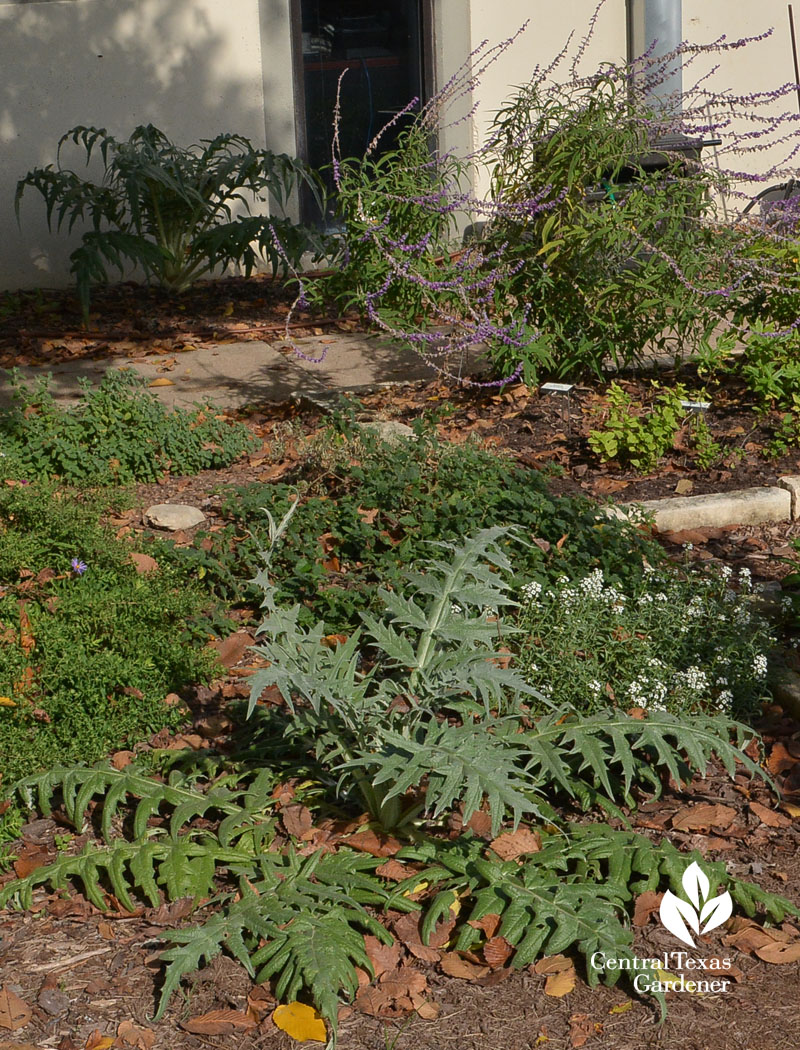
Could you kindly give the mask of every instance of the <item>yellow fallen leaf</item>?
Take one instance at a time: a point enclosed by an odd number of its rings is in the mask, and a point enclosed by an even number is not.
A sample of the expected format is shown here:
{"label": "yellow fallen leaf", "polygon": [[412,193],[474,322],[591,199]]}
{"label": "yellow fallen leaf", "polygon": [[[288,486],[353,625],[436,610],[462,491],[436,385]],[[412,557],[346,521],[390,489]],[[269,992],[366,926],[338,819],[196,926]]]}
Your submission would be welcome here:
{"label": "yellow fallen leaf", "polygon": [[[654,972],[659,982],[664,986],[664,990],[670,990],[670,987],[678,986],[680,982],[680,978],[659,967],[655,967]],[[696,994],[695,992],[691,992],[688,988],[683,989],[691,994]]]}
{"label": "yellow fallen leaf", "polygon": [[7,696],[0,696],[0,707],[13,707],[17,706],[15,701]]}
{"label": "yellow fallen leaf", "polygon": [[273,1011],[272,1019],[276,1026],[287,1033],[290,1037],[298,1041],[309,1041],[327,1042],[327,1033],[324,1021],[313,1007],[295,1001],[288,1004],[280,1005]]}
{"label": "yellow fallen leaf", "polygon": [[632,999],[617,1005],[610,1008],[609,1013],[612,1014],[620,1014],[628,1011],[632,1009],[633,1003]]}
{"label": "yellow fallen leaf", "polygon": [[166,377],[159,377],[149,382],[148,387],[163,387],[170,386],[174,385],[173,381]]}
{"label": "yellow fallen leaf", "polygon": [[449,909],[451,913],[454,917],[458,916],[461,910],[461,902],[457,891],[453,889],[453,894],[454,898],[453,903],[449,904]]}
{"label": "yellow fallen leaf", "polygon": [[98,1042],[91,1044],[91,1050],[109,1050],[113,1045],[115,1041],[115,1036],[107,1036],[102,1038]]}
{"label": "yellow fallen leaf", "polygon": [[409,897],[415,894],[422,892],[429,887],[429,882],[423,881],[416,885],[410,890],[404,891],[403,896]]}
{"label": "yellow fallen leaf", "polygon": [[787,802],[781,804],[780,808],[792,818],[800,817],[800,806]]}
{"label": "yellow fallen leaf", "polygon": [[576,974],[573,966],[550,975],[546,979],[544,991],[546,995],[553,997],[562,997],[568,994],[574,990],[576,982]]}

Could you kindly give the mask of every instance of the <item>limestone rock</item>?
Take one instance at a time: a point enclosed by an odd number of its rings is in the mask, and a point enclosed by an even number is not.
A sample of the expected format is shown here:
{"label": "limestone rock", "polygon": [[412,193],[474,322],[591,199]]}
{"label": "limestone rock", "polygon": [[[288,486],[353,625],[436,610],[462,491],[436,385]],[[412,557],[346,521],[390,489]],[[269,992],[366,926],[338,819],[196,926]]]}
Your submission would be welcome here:
{"label": "limestone rock", "polygon": [[155,527],[171,531],[176,531],[193,528],[206,520],[205,515],[198,509],[192,506],[176,504],[159,504],[149,507],[143,515],[146,523]]}
{"label": "limestone rock", "polygon": [[414,440],[416,436],[412,428],[402,423],[394,421],[374,421],[360,424],[363,429],[373,432],[379,438],[388,444],[393,445],[401,444],[403,440]]}

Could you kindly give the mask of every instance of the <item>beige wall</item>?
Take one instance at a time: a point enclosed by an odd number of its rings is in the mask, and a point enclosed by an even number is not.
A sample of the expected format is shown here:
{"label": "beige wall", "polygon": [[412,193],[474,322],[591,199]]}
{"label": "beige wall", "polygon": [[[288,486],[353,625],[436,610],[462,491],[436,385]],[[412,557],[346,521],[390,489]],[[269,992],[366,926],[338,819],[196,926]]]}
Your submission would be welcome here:
{"label": "beige wall", "polygon": [[[265,0],[260,9],[257,0],[57,0],[48,3],[0,4],[0,288],[62,285],[69,282],[69,254],[79,238],[48,234],[41,197],[29,190],[22,203],[21,232],[13,215],[15,181],[34,166],[53,162],[58,136],[76,124],[105,125],[113,135],[126,137],[137,124],[152,122],[183,145],[231,129],[263,145],[266,137],[262,78],[261,33],[288,38],[285,0]],[[272,147],[293,149],[293,112],[276,89],[272,97],[280,111],[267,115]],[[278,59],[263,76],[273,92],[273,79],[282,75]],[[76,150],[72,155],[76,171],[83,164]]]}
{"label": "beige wall", "polygon": [[[739,95],[772,90],[795,80],[786,0],[761,0],[753,4],[728,0],[683,0],[683,32],[686,39],[709,42],[725,33],[729,42],[762,34],[772,28],[774,32],[768,39],[725,54],[701,56],[684,74],[684,91],[718,64],[719,68],[704,85],[716,91],[728,90]],[[733,137],[722,131],[723,144],[718,151],[718,162],[722,167],[745,172],[766,173],[774,166],[784,168],[787,158],[786,144],[737,158],[726,155],[725,146]],[[797,95],[792,92],[759,113],[767,114],[798,113]],[[733,118],[732,131],[742,134],[751,127],[746,120]],[[740,210],[743,202],[735,197],[727,202],[729,214]],[[742,182],[740,189],[755,193],[760,186]],[[796,29],[800,34],[800,5],[795,5]],[[792,166],[794,171],[800,170],[800,157],[796,157]],[[714,161],[709,151],[703,156],[709,164]]]}
{"label": "beige wall", "polygon": [[[472,121],[443,136],[443,147],[465,151],[479,147],[495,114],[512,93],[513,87],[530,81],[537,66],[545,69],[563,48],[574,29],[570,50],[573,55],[578,48],[597,5],[596,0],[561,0],[556,4],[540,0],[435,0],[436,24],[437,84],[444,84],[469,53],[485,40],[492,44],[509,39],[527,22],[527,28],[482,76],[480,90],[476,95],[479,107]],[[583,71],[590,72],[602,62],[624,62],[626,47],[625,0],[606,0],[582,63]],[[488,172],[480,173],[475,189],[479,196],[488,193]],[[469,110],[475,98],[463,102],[453,116],[457,117]],[[557,73],[568,73],[569,63],[561,65]]]}

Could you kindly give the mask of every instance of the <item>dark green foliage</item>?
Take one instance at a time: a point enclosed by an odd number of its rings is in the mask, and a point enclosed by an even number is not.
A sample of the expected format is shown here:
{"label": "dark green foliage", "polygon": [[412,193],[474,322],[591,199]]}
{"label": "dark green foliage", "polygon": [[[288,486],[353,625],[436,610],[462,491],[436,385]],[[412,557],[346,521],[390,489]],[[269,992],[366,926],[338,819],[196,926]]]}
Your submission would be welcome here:
{"label": "dark green foliage", "polygon": [[[78,126],[67,131],[58,142],[58,164],[32,170],[17,185],[15,205],[19,217],[20,201],[27,187],[37,190],[45,200],[49,227],[71,231],[77,221],[86,220],[91,226],[70,258],[81,301],[87,314],[91,284],[108,280],[109,265],[123,273],[127,263],[139,267],[150,278],[174,293],[184,290],[202,276],[230,264],[240,265],[249,276],[261,256],[269,262],[274,272],[299,266],[303,253],[312,250],[319,259],[325,249],[317,233],[297,225],[281,214],[269,217],[249,214],[251,201],[270,198],[282,212],[297,185],[306,187],[319,198],[319,181],[300,161],[256,147],[244,136],[225,133],[186,148],[176,146],[153,124],[136,127],[127,142],[120,142],[101,128]],[[105,167],[102,183],[94,183],[61,164],[62,148],[70,141],[84,150],[87,165],[94,154],[99,154]]]}
{"label": "dark green foliage", "polygon": [[203,470],[225,467],[258,444],[245,426],[216,415],[217,410],[208,405],[194,409],[166,409],[146,387],[140,376],[124,372],[107,372],[97,388],[87,380],[82,381],[82,400],[75,406],[65,407],[54,400],[46,378],[28,388],[16,374],[13,378],[14,405],[0,413],[0,447],[8,458],[7,470],[13,468],[20,478],[58,476],[62,481],[98,484],[155,480],[166,473],[193,474]]}
{"label": "dark green foliage", "polygon": [[[304,462],[298,474],[298,484],[253,485],[228,491],[221,498],[222,513],[231,522],[221,531],[197,536],[210,550],[198,547],[174,549],[170,557],[178,564],[188,563],[215,595],[230,600],[255,600],[258,592],[247,584],[261,567],[259,552],[266,544],[265,507],[280,518],[292,503],[301,480],[308,488],[273,560],[274,581],[281,600],[301,603],[301,621],[308,624],[321,617],[333,631],[357,625],[360,612],[378,608],[377,586],[399,587],[405,568],[429,553],[428,541],[454,541],[478,528],[516,523],[529,535],[552,545],[547,555],[536,545],[514,548],[514,569],[521,577],[574,575],[600,564],[617,583],[641,575],[643,555],[655,564],[660,550],[631,525],[607,518],[589,499],[550,496],[543,476],[471,443],[455,446],[439,441],[432,429],[418,427],[418,439],[392,446],[342,418],[321,439],[331,461]],[[331,571],[330,560],[336,557],[341,571]]]}
{"label": "dark green foliage", "polygon": [[[709,339],[726,302],[711,292],[725,283],[715,270],[724,254],[725,231],[712,226],[714,191],[721,189],[722,177],[714,170],[665,153],[663,171],[645,171],[635,160],[649,153],[648,139],[657,123],[640,98],[629,91],[629,70],[610,67],[587,80],[559,86],[545,82],[539,73],[500,110],[494,122],[495,142],[487,162],[493,164],[492,195],[500,204],[497,217],[486,227],[484,252],[500,251],[509,275],[495,291],[496,307],[501,312],[518,310],[522,302],[530,307],[529,323],[543,334],[559,375],[600,374],[608,360],[619,366],[638,361],[646,348],[681,353],[685,344]],[[499,345],[489,349],[499,375],[515,366],[519,352]],[[691,165],[688,177],[680,177],[685,164]],[[535,382],[535,369],[525,377]]]}
{"label": "dark green foliage", "polygon": [[[178,724],[181,714],[163,704],[164,697],[189,683],[208,677],[214,658],[202,646],[206,638],[201,629],[202,596],[181,575],[165,566],[159,572],[140,576],[129,559],[130,548],[98,524],[99,509],[44,484],[0,486],[0,693],[17,705],[0,707],[0,768],[3,785],[31,771],[62,761],[93,761],[127,741],[132,743],[165,726]],[[88,566],[82,576],[72,569],[73,558]]]}

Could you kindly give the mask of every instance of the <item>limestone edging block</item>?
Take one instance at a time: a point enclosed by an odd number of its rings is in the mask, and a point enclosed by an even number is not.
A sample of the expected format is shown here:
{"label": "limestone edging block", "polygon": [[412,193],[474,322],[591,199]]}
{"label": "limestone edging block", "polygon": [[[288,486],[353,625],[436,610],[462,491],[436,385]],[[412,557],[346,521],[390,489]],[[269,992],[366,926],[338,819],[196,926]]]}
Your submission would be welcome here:
{"label": "limestone edging block", "polygon": [[653,518],[656,530],[660,532],[673,532],[706,527],[722,527],[726,525],[744,525],[775,521],[792,520],[794,498],[792,492],[786,487],[755,487],[727,492],[644,501],[633,505],[622,505],[611,511],[618,517],[629,517],[637,508]]}

